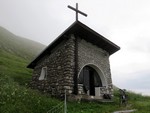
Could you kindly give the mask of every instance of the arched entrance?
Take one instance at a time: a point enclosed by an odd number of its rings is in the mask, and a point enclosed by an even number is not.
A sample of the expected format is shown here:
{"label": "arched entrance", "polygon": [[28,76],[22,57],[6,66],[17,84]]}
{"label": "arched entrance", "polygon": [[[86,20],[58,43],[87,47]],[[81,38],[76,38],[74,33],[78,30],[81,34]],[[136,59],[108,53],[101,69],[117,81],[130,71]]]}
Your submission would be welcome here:
{"label": "arched entrance", "polygon": [[80,73],[78,78],[78,82],[79,84],[83,84],[83,89],[85,93],[89,95],[93,96],[97,95],[95,93],[96,88],[101,87],[103,87],[104,83],[105,83],[104,78],[100,77],[99,72],[96,72],[98,71],[91,66],[90,65],[83,67],[83,68]]}

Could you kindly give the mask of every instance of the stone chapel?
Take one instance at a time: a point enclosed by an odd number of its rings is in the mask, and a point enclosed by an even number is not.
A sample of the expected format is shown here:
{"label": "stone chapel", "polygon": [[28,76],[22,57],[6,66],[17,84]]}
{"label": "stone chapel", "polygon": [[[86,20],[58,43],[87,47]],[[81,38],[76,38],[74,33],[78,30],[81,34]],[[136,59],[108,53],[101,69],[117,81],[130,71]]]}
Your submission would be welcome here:
{"label": "stone chapel", "polygon": [[30,84],[32,88],[37,89],[41,91],[46,92],[53,96],[58,97],[63,97],[66,90],[66,94],[68,98],[73,98],[80,97],[80,99],[103,99],[109,97],[106,95],[112,96],[113,87],[111,75],[109,57],[121,48],[115,44],[104,37],[87,26],[77,20],[60,35],[43,51],[26,67],[33,69],[32,80]]}

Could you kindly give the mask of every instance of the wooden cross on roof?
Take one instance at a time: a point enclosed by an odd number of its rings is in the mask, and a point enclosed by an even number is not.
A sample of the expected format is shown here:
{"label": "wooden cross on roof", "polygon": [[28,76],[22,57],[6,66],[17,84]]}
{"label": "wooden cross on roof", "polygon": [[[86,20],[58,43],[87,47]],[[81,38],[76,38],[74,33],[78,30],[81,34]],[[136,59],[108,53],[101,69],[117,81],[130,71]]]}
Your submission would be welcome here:
{"label": "wooden cross on roof", "polygon": [[75,11],[76,13],[76,21],[78,21],[78,13],[79,13],[87,17],[87,14],[83,13],[82,11],[78,10],[78,3],[76,3],[76,8],[71,7],[73,6],[68,5],[68,9],[69,8]]}

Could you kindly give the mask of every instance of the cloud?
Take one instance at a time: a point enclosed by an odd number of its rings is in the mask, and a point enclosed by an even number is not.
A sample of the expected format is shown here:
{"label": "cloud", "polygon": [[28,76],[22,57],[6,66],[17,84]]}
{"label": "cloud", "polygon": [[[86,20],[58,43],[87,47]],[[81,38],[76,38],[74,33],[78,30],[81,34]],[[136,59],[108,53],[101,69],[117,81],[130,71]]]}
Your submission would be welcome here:
{"label": "cloud", "polygon": [[[120,43],[122,49],[117,53],[113,55],[110,57],[112,73],[113,80],[114,84],[121,88],[123,88],[138,92],[145,94],[149,94],[150,96],[150,70],[150,59],[149,61],[150,55],[150,43],[149,34],[147,33],[140,34],[140,32],[135,33],[137,32],[132,33],[131,31],[133,31],[135,30],[130,28],[130,30],[125,30],[124,31],[126,31],[127,35],[124,35],[123,38],[116,40],[119,44]],[[122,33],[123,35],[123,28],[122,30],[117,30],[122,32],[120,32],[120,37]],[[139,31],[141,31],[140,29]],[[130,31],[131,33],[129,33]],[[128,34],[128,38],[127,36]],[[138,35],[140,36],[137,36]],[[124,41],[121,41],[122,40]]]}

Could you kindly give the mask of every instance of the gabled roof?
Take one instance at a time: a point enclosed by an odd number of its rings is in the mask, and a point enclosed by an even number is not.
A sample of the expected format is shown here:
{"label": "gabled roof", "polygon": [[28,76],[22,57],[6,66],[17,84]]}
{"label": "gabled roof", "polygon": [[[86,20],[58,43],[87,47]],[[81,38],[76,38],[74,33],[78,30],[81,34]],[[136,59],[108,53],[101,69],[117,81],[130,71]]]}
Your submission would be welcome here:
{"label": "gabled roof", "polygon": [[109,53],[110,55],[114,53],[120,49],[120,47],[115,44],[104,37],[93,30],[87,26],[82,23],[78,21],[76,21],[69,27],[60,35],[49,45],[48,45],[46,49],[39,54],[27,67],[27,68],[31,68],[33,69],[36,65],[36,63],[48,53],[50,53],[50,51],[54,48],[61,42],[66,38],[65,35],[68,36],[66,35],[72,34],[76,35],[84,39],[89,42],[90,42],[99,47],[103,49]]}

